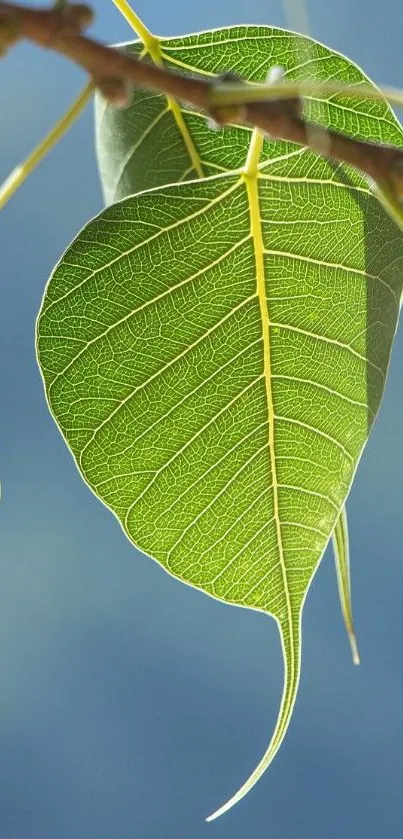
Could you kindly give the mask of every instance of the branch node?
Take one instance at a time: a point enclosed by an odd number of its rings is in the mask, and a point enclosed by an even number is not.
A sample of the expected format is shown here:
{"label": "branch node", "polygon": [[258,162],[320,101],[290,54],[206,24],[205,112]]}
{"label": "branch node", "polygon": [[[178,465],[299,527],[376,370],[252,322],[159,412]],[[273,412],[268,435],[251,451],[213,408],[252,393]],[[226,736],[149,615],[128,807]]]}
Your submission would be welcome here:
{"label": "branch node", "polygon": [[4,56],[12,45],[19,39],[21,32],[21,26],[17,14],[5,14],[0,10],[0,57]]}
{"label": "branch node", "polygon": [[59,10],[55,9],[43,14],[48,14],[50,18],[50,35],[49,46],[53,44],[52,37],[55,41],[59,36],[76,36],[80,35],[82,31],[92,24],[94,20],[94,12],[90,7],[83,4],[68,4]]}
{"label": "branch node", "polygon": [[67,5],[63,11],[63,14],[69,22],[71,24],[76,27],[77,34],[90,26],[93,22],[95,17],[94,12],[91,7],[83,4],[76,4],[72,5]]}
{"label": "branch node", "polygon": [[403,205],[403,160],[401,156],[396,158],[390,165],[389,175],[394,191],[394,193],[399,204]]}
{"label": "branch node", "polygon": [[[245,108],[241,105],[223,105],[219,107],[213,106],[208,107],[208,112],[210,117],[209,126],[212,130],[218,130],[223,127],[228,123],[241,123],[245,121]],[[210,91],[214,90],[216,87],[228,84],[245,84],[244,80],[238,75],[232,71],[227,71],[217,76],[209,85]]]}
{"label": "branch node", "polygon": [[96,86],[105,99],[110,102],[113,106],[123,109],[129,106],[131,99],[132,87],[123,80],[115,78],[105,78],[98,80],[94,80]]}

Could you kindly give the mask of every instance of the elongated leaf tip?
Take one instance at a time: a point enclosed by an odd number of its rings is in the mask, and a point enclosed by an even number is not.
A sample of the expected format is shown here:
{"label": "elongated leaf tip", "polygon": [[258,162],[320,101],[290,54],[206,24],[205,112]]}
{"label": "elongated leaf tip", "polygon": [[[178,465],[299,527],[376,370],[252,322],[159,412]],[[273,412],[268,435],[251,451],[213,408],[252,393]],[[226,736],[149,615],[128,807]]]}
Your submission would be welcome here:
{"label": "elongated leaf tip", "polygon": [[278,622],[280,633],[284,663],[284,685],[280,708],[272,737],[265,753],[252,773],[235,794],[222,806],[206,818],[207,823],[214,820],[229,810],[243,798],[253,787],[262,776],[275,757],[287,732],[294,707],[299,682],[301,658],[300,654],[301,641],[300,637],[301,629],[300,623],[301,617],[300,613],[297,626],[283,626]]}
{"label": "elongated leaf tip", "polygon": [[230,809],[236,804],[239,798],[236,794],[235,796],[228,800],[225,804],[210,815],[204,820],[207,822],[211,822],[215,820],[226,812]]}
{"label": "elongated leaf tip", "polygon": [[360,658],[358,650],[357,641],[354,631],[350,631],[349,634],[349,639],[352,655],[354,665],[358,666],[360,663]]}

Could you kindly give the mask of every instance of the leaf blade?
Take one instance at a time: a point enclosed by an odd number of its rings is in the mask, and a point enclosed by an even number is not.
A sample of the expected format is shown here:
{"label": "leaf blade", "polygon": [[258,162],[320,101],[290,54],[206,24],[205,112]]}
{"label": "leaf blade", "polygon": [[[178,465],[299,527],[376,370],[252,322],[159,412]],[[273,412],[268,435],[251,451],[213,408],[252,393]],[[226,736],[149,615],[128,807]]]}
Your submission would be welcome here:
{"label": "leaf blade", "polygon": [[[251,132],[231,129],[211,141],[210,154],[223,163],[223,146],[235,137],[234,170],[199,181],[158,188],[119,202],[88,225],[66,253],[49,284],[38,324],[38,352],[50,406],[89,486],[116,515],[130,540],[175,576],[221,600],[267,612],[276,618],[284,644],[285,680],[282,702],[272,741],[254,773],[231,802],[245,794],[277,752],[288,725],[297,690],[300,662],[300,616],[308,588],[345,500],[382,395],[400,303],[403,260],[402,239],[358,174],[283,143],[263,144],[263,158],[249,184],[239,149],[245,152]],[[277,451],[273,447],[273,427],[276,431]],[[285,586],[284,569],[291,581]]]}
{"label": "leaf blade", "polygon": [[[284,316],[271,323],[275,370],[271,372],[281,448],[277,459],[287,560],[292,570],[293,621],[284,623],[287,605],[278,557],[274,499],[267,478],[267,395],[264,388],[261,315],[255,284],[255,254],[250,244],[248,195],[244,179],[238,173],[160,190],[125,200],[90,223],[57,270],[38,325],[39,353],[46,381],[49,402],[75,454],[84,477],[99,497],[115,511],[131,540],[175,575],[221,599],[269,612],[279,620],[284,638],[297,626],[305,594],[347,493],[368,427],[366,401],[357,399],[367,388],[360,380],[365,366],[362,353],[329,335],[323,339],[293,323],[284,324]],[[257,770],[258,775],[276,753],[290,717],[298,681],[299,637],[286,645],[285,694],[273,742]],[[158,243],[157,254],[164,238],[172,263],[151,289],[146,253]],[[274,274],[278,250],[273,247],[267,290],[278,319],[285,301],[277,294],[285,269],[281,262],[276,286]],[[173,267],[184,227],[192,229],[183,278],[177,276],[182,262]],[[324,416],[327,403],[341,405],[339,390],[349,412],[330,433],[326,429],[334,410]],[[150,234],[151,210],[157,206],[172,214],[169,223]],[[260,201],[273,208],[273,181],[259,177]],[[328,382],[312,417],[312,387],[322,386],[319,358]],[[390,285],[377,284],[381,295],[371,321],[377,321],[385,299],[390,300]],[[114,308],[114,323],[99,324],[107,299]],[[82,323],[83,294],[94,332],[91,338]],[[361,291],[353,300],[366,308],[365,277],[358,274]],[[164,345],[154,343],[162,323],[171,324]],[[298,275],[287,289],[288,304],[298,290]],[[314,450],[317,456],[296,473],[296,457],[306,461]],[[90,242],[99,242],[90,258],[101,263],[88,268]],[[110,365],[124,351],[118,377]],[[329,196],[335,190],[350,199],[343,187],[328,184]],[[354,271],[347,273],[352,290],[358,292]],[[334,290],[347,280],[338,274],[332,280]],[[331,285],[328,274],[312,286]],[[185,198],[192,203],[193,214],[184,211]],[[290,375],[298,400],[288,392]],[[274,233],[272,220],[266,227],[272,240]],[[379,377],[377,359],[372,360],[374,374]],[[174,293],[167,280],[175,275]],[[77,282],[66,289],[73,272]],[[164,439],[164,458],[157,450]],[[242,795],[257,777],[253,774]],[[117,452],[110,440],[119,440]],[[329,313],[325,299],[322,315]],[[333,488],[329,497],[329,472]],[[283,236],[280,218],[277,233]],[[221,288],[215,300],[210,295]]]}

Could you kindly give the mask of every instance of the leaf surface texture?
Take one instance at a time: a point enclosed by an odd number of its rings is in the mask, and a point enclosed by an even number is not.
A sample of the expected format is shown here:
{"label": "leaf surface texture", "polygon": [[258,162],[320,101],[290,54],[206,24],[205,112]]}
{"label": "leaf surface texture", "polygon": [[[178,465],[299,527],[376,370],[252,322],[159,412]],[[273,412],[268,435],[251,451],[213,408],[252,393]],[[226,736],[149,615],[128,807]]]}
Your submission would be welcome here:
{"label": "leaf surface texture", "polygon": [[[172,162],[170,142],[176,142],[183,160],[172,176],[183,181],[131,196],[108,208],[84,228],[63,256],[48,285],[38,323],[38,353],[49,404],[88,485],[117,516],[129,538],[175,576],[224,601],[270,613],[280,626],[285,664],[285,686],[277,725],[270,746],[250,779],[218,813],[227,809],[252,786],[279,748],[292,714],[300,671],[301,614],[308,587],[342,509],[383,393],[402,289],[403,238],[356,171],[329,163],[304,149],[282,142],[268,143],[246,129],[230,128],[217,134],[207,130],[204,116],[183,112],[207,177],[191,181],[176,122],[156,139],[155,122],[164,98],[138,94],[134,107],[144,104],[144,124],[133,123],[136,144],[150,126],[142,152],[153,156],[151,138]],[[291,34],[260,26],[215,31],[164,43],[162,51],[184,69],[213,73],[230,67],[250,79],[262,81],[273,64],[287,65]],[[402,134],[387,104],[338,100],[308,103],[316,119],[352,134],[402,144]],[[345,59],[318,45],[313,67],[298,67],[298,53],[291,54],[295,74],[362,81],[363,75]],[[132,153],[123,179],[109,159],[104,173],[107,194],[115,199],[123,191],[152,185],[153,170]],[[155,159],[159,179],[169,176]],[[150,102],[157,108],[151,119]]]}

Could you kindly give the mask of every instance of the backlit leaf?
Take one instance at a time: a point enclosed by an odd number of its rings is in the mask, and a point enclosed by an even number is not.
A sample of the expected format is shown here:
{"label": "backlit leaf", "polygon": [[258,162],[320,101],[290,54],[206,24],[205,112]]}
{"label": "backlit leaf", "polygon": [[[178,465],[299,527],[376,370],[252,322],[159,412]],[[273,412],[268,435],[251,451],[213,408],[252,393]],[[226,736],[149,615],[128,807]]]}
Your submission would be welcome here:
{"label": "backlit leaf", "polygon": [[[254,773],[218,814],[240,799],[262,773],[281,745],[294,705],[300,669],[302,607],[314,573],[340,515],[383,392],[402,291],[403,237],[358,174],[289,144],[262,142],[258,134],[234,127],[217,134],[207,131],[204,117],[185,114],[198,134],[197,148],[203,162],[228,150],[228,173],[136,194],[108,208],[84,228],[62,258],[48,285],[38,323],[38,353],[49,404],[88,485],[117,516],[129,538],[175,576],[224,601],[267,612],[275,617],[281,632],[285,665],[285,685],[277,725],[270,745]],[[270,64],[287,64],[287,32],[248,27],[182,38],[196,67],[198,51],[216,69],[234,68],[246,75],[244,51],[246,43],[250,77],[262,80]],[[386,104],[369,102],[340,103],[340,98],[329,103],[311,102],[318,119],[361,136],[403,143],[400,130]],[[357,68],[318,45],[320,72],[357,79]],[[151,157],[140,166],[139,178],[145,178]]]}

